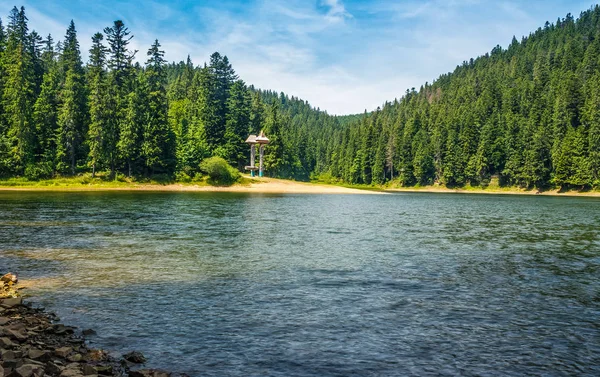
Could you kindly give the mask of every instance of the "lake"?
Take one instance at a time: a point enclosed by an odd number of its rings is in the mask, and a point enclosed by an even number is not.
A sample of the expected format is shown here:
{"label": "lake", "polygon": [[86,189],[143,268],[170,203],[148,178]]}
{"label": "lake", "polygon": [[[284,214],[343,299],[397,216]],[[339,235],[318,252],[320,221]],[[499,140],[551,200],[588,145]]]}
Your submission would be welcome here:
{"label": "lake", "polygon": [[148,356],[149,365],[195,376],[413,376],[600,375],[600,199],[527,196],[402,193],[386,195],[259,195],[253,194],[117,192],[66,193],[0,192],[0,272],[18,271],[23,279],[36,281],[31,300],[57,313],[65,323],[96,330],[90,344],[120,354],[134,349]]}

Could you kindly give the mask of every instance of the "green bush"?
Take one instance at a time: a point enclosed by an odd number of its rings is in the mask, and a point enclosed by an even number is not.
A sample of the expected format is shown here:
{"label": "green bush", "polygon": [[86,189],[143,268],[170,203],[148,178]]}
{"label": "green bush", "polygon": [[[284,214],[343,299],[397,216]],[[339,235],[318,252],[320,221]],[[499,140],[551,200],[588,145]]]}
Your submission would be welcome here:
{"label": "green bush", "polygon": [[221,157],[212,157],[202,161],[200,164],[200,170],[209,176],[208,183],[214,185],[230,185],[234,183],[239,179],[241,175],[236,169],[232,167]]}

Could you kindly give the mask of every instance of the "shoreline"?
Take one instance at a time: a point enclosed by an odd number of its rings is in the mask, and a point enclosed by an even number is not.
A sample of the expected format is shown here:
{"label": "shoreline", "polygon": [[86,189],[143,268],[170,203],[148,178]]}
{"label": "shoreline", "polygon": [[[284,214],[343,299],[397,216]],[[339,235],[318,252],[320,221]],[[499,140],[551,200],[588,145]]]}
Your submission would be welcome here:
{"label": "shoreline", "polygon": [[71,183],[51,185],[2,185],[0,180],[0,192],[20,191],[25,192],[106,192],[110,191],[133,192],[139,191],[146,192],[211,192],[267,194],[383,194],[404,193],[428,193],[461,194],[508,195],[522,195],[564,197],[600,197],[600,191],[568,191],[562,192],[557,189],[542,191],[520,189],[516,187],[500,187],[496,186],[485,188],[470,187],[466,188],[448,188],[441,186],[404,187],[366,186],[316,182],[304,182],[272,178],[255,178],[245,177],[247,181],[229,186],[213,186],[205,184],[181,183],[171,183],[167,184],[151,183],[119,182],[118,186],[110,183],[81,184],[77,183]]}
{"label": "shoreline", "polygon": [[506,188],[508,189],[498,188],[485,189],[479,188],[461,188],[453,189],[444,187],[426,186],[425,187],[413,188],[409,187],[405,188],[400,187],[396,188],[386,188],[382,191],[393,193],[397,192],[416,193],[432,193],[457,194],[509,195],[534,196],[568,197],[600,197],[600,191],[578,192],[580,191],[569,191],[561,192],[557,189],[544,191],[528,190],[524,190],[516,188]]}
{"label": "shoreline", "polygon": [[[86,338],[95,334],[94,330],[81,330],[75,327],[62,324],[56,315],[42,307],[34,307],[30,302],[25,302],[19,291],[27,287],[16,287],[16,275],[9,273],[1,277],[0,287],[0,376],[29,377],[41,377],[45,376],[58,377],[109,377],[157,377],[186,376],[182,374],[174,374],[163,370],[145,368],[146,359],[141,353],[134,351],[128,353],[119,358],[113,357],[106,350],[90,348],[87,344]],[[15,281],[9,281],[12,276]]]}
{"label": "shoreline", "polygon": [[271,178],[261,178],[248,183],[236,184],[229,186],[220,186],[200,185],[177,183],[163,185],[150,183],[131,183],[114,186],[99,184],[79,185],[33,186],[19,185],[11,186],[4,186],[0,185],[0,192],[5,191],[25,191],[34,192],[38,191],[61,192],[127,191],[182,192],[220,192],[243,193],[270,194],[380,194],[383,192],[364,189],[347,187],[317,183],[303,182]]}

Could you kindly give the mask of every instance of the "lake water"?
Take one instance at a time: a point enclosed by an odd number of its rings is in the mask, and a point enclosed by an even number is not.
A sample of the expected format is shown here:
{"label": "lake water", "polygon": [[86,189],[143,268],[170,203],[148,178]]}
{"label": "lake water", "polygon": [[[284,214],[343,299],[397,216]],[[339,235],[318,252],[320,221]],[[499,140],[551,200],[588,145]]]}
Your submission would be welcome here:
{"label": "lake water", "polygon": [[600,199],[517,196],[426,194],[360,195],[265,195],[198,193],[48,193],[0,192],[0,271],[15,270],[25,279],[40,279],[37,287],[29,291],[34,301],[56,312],[66,323],[97,330],[91,344],[118,353],[137,349],[149,357],[149,365],[197,376],[301,376],[546,375],[600,375]]}

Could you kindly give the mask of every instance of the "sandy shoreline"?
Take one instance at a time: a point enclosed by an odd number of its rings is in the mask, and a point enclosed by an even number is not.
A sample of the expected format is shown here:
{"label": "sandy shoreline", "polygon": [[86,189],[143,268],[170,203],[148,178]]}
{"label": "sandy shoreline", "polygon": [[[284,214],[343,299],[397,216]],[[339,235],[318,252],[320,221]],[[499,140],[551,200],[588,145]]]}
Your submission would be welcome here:
{"label": "sandy shoreline", "polygon": [[516,188],[497,188],[479,189],[475,188],[463,189],[452,189],[440,186],[381,188],[356,188],[325,184],[301,182],[274,178],[260,178],[248,183],[224,187],[205,185],[184,184],[178,183],[165,185],[145,183],[133,183],[116,186],[97,184],[82,185],[32,186],[0,186],[0,191],[46,191],[69,192],[108,191],[144,191],[167,192],[222,192],[268,194],[375,194],[408,193],[434,193],[467,194],[521,195],[535,195],[565,197],[600,197],[600,191],[579,192],[575,191],[559,192],[559,190],[551,190],[540,192],[536,190],[524,190]]}
{"label": "sandy shoreline", "polygon": [[134,183],[122,186],[88,185],[44,186],[0,186],[0,191],[63,191],[74,192],[97,191],[146,191],[169,192],[221,192],[244,193],[271,194],[381,194],[381,192],[330,185],[301,182],[270,178],[263,178],[248,184],[241,184],[225,187],[202,185],[202,186],[191,184],[170,184],[166,185],[154,184],[138,184]]}

